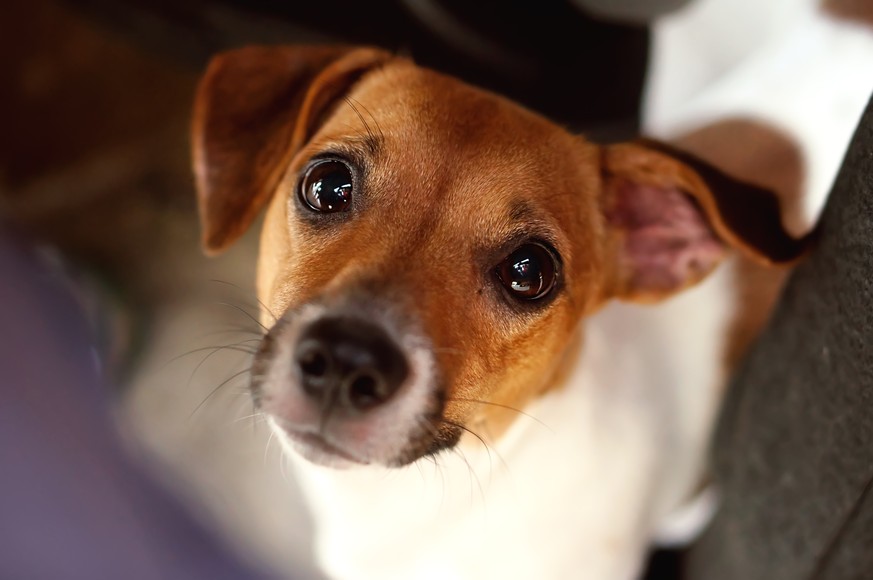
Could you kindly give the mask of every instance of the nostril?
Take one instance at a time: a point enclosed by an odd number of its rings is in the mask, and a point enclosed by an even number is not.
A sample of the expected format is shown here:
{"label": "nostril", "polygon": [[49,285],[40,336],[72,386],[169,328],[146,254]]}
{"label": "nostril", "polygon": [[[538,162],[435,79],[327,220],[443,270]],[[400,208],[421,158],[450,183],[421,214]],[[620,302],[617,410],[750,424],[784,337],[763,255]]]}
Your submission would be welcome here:
{"label": "nostril", "polygon": [[327,358],[323,353],[315,349],[311,349],[301,354],[298,359],[300,367],[304,374],[314,377],[321,377],[326,374],[328,365]]}
{"label": "nostril", "polygon": [[336,406],[351,412],[366,412],[389,401],[404,383],[409,371],[405,357],[392,338],[381,328],[371,323],[353,318],[338,318],[328,317],[316,320],[303,330],[295,351],[293,365],[301,388],[306,395],[332,408]]}
{"label": "nostril", "polygon": [[378,405],[388,398],[388,393],[381,378],[369,372],[357,374],[348,383],[348,392],[349,402],[357,409],[362,410],[370,408]]}
{"label": "nostril", "polygon": [[321,342],[314,340],[306,340],[299,345],[295,357],[297,366],[299,370],[303,390],[310,395],[318,398],[322,397],[330,382],[332,361],[327,350]]}

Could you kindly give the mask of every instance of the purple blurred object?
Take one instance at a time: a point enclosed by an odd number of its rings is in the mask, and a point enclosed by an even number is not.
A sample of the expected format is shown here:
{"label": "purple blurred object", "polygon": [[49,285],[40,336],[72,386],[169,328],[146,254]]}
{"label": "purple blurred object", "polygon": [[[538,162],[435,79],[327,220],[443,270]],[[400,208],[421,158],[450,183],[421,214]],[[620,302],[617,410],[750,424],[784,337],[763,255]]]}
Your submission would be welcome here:
{"label": "purple blurred object", "polygon": [[85,318],[59,278],[41,266],[35,253],[0,229],[0,579],[201,579],[259,579],[267,576],[242,564],[168,494],[148,478],[123,450],[114,427]]}

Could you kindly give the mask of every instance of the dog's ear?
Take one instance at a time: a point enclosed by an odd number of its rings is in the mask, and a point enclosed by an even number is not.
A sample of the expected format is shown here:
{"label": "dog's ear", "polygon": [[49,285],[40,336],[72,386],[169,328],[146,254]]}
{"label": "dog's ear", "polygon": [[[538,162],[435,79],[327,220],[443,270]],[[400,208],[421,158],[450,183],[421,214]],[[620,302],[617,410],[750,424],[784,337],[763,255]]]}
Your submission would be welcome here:
{"label": "dog's ear", "polygon": [[646,302],[659,300],[702,280],[732,248],[761,263],[767,264],[788,263],[799,257],[807,246],[807,238],[798,240],[789,235],[783,227],[778,199],[768,190],[737,181],[693,157],[653,141],[640,141],[602,147],[603,207],[615,266],[610,286],[611,294],[620,299]]}
{"label": "dog's ear", "polygon": [[192,128],[192,150],[204,249],[209,254],[219,253],[241,236],[273,193],[294,153],[304,145],[330,107],[338,101],[362,75],[393,58],[389,53],[375,49],[338,47],[248,47],[220,54],[212,60],[197,89]]}

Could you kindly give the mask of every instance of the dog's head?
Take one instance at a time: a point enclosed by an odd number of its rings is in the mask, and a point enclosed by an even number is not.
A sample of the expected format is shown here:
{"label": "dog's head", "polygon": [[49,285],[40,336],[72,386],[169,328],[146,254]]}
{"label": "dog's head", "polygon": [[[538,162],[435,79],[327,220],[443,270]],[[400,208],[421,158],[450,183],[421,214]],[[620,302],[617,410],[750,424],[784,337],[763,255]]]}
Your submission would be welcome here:
{"label": "dog's head", "polygon": [[490,433],[500,432],[524,404],[550,387],[581,320],[611,299],[654,302],[701,281],[733,247],[768,263],[795,259],[801,246],[782,231],[778,204],[769,192],[737,183],[683,155],[647,141],[599,147],[510,102],[381,51],[371,49],[260,47],[229,52],[214,59],[198,89],[193,130],[194,157],[205,248],[214,254],[235,241],[267,204],[258,267],[258,297],[276,316],[253,364],[253,397],[279,431],[310,459],[327,464],[369,463],[401,465],[455,444],[466,431],[487,424]]}

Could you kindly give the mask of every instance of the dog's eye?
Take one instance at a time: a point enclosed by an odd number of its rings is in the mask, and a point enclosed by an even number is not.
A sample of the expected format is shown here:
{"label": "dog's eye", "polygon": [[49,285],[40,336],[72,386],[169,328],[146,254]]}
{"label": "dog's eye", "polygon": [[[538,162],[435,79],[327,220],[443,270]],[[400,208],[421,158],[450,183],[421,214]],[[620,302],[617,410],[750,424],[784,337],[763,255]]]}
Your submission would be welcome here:
{"label": "dog's eye", "polygon": [[500,282],[512,296],[525,300],[535,300],[545,297],[555,287],[558,276],[558,264],[554,252],[540,243],[532,242],[523,245],[514,251],[497,266],[495,273]]}
{"label": "dog's eye", "polygon": [[353,181],[351,171],[346,164],[338,160],[323,160],[310,167],[306,172],[300,184],[300,195],[305,204],[313,210],[328,213],[339,212],[348,210],[352,204]]}

